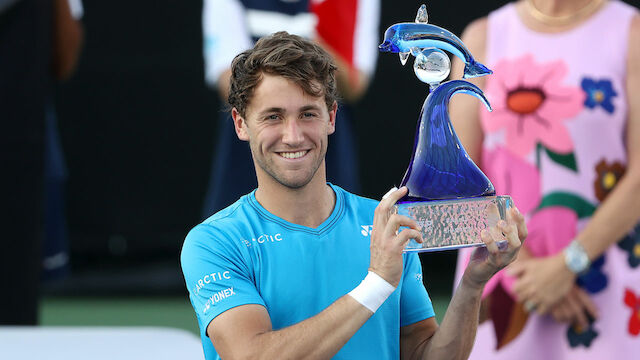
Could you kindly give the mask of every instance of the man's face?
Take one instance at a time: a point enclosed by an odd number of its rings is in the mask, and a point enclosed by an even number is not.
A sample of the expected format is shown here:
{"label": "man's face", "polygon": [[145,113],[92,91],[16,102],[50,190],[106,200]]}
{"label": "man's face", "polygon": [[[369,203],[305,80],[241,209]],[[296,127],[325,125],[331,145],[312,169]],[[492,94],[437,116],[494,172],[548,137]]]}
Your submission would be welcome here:
{"label": "man's face", "polygon": [[270,178],[289,188],[300,188],[308,184],[315,176],[321,166],[324,172],[324,160],[327,148],[328,136],[335,131],[335,118],[337,106],[335,102],[331,111],[328,110],[323,96],[316,97],[305,93],[301,87],[291,81],[279,76],[263,74],[263,79],[256,88],[243,118],[234,107],[232,113],[237,135],[242,140],[249,141],[256,168],[258,179]]}

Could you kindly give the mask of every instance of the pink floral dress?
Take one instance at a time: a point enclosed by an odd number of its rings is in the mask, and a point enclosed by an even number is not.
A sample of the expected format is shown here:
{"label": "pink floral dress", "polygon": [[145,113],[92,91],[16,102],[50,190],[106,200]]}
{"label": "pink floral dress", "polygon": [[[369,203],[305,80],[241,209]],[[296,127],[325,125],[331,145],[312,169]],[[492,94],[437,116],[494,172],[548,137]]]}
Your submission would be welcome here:
{"label": "pink floral dress", "polygon": [[[499,194],[509,194],[526,217],[529,234],[526,245],[535,256],[543,256],[559,252],[583,229],[598,206],[607,196],[624,173],[627,161],[625,142],[628,97],[625,91],[626,59],[630,24],[636,9],[619,1],[612,1],[579,27],[563,33],[549,34],[533,32],[522,24],[512,3],[489,14],[486,64],[495,71],[487,80],[485,91],[494,109],[492,114],[480,109],[482,127],[485,134],[482,158],[483,171],[490,178]],[[486,287],[484,296],[489,296],[488,319],[480,325],[471,359],[640,359],[640,225],[593,263],[587,273],[578,278],[578,282],[591,296],[599,311],[599,318],[585,330],[557,323],[549,316],[527,315],[513,299],[513,279],[502,272],[497,274]],[[470,250],[462,250],[458,262],[458,280],[468,260]]]}

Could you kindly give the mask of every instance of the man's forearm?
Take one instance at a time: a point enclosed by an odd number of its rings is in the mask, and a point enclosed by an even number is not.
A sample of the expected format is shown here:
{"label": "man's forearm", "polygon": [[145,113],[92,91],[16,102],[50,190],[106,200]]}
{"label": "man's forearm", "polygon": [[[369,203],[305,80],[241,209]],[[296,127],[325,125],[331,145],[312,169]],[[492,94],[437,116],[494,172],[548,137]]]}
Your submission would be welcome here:
{"label": "man's forearm", "polygon": [[450,303],[441,325],[431,339],[424,346],[422,353],[421,359],[467,359],[472,349],[474,342],[478,324],[480,306],[482,293],[485,284],[476,284],[469,280],[467,276],[463,276],[461,281]]}
{"label": "man's forearm", "polygon": [[[251,348],[246,358],[257,359],[331,359],[373,314],[372,312],[348,295],[345,295],[317,315],[291,326],[278,330],[265,332],[254,337]],[[244,358],[244,354],[237,358]]]}

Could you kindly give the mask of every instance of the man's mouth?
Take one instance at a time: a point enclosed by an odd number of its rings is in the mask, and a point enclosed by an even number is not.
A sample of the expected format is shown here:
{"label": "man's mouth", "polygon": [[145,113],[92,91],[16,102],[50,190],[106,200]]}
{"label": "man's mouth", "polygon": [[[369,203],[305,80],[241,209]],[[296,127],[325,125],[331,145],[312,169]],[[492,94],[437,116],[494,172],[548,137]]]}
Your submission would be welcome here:
{"label": "man's mouth", "polygon": [[291,152],[279,152],[279,155],[285,158],[290,159],[295,159],[300,158],[307,154],[308,152],[308,150],[301,150],[303,151]]}

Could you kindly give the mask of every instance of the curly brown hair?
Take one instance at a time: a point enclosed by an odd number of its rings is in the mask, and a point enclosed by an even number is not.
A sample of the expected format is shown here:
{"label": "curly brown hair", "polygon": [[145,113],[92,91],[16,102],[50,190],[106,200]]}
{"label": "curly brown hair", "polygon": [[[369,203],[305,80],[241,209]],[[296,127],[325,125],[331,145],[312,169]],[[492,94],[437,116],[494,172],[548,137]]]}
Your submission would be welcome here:
{"label": "curly brown hair", "polygon": [[255,89],[262,79],[262,73],[280,76],[292,81],[298,85],[308,94],[314,96],[324,95],[328,110],[338,98],[335,77],[336,66],[330,55],[318,45],[299,36],[290,34],[286,32],[276,32],[257,41],[254,47],[241,53],[234,58],[231,67],[230,89],[228,99],[229,106],[236,108],[240,115],[244,117],[248,105]]}

